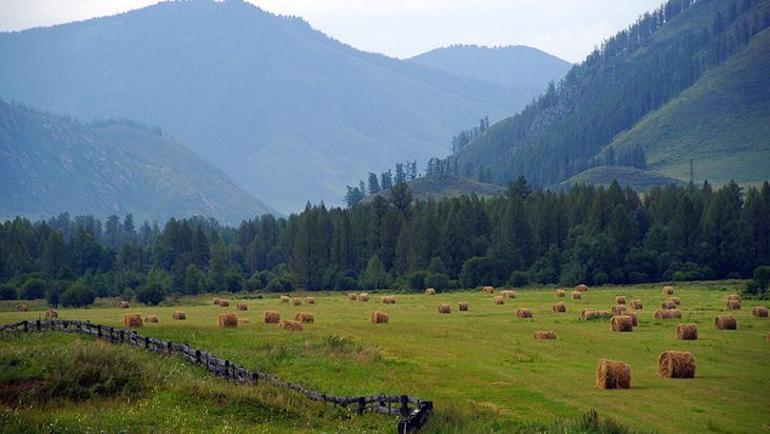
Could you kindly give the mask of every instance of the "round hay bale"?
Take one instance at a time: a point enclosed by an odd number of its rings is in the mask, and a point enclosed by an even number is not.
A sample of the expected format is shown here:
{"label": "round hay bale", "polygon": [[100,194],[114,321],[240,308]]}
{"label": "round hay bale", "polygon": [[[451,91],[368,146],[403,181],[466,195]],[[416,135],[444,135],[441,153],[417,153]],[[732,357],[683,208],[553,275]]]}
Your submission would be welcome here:
{"label": "round hay bale", "polygon": [[186,320],[186,313],[181,311],[175,311],[174,313],[173,311],[172,318],[174,320]]}
{"label": "round hay bale", "polygon": [[661,308],[664,309],[669,310],[673,309],[677,309],[677,307],[676,303],[672,300],[667,300],[663,302],[662,301]]}
{"label": "round hay bale", "polygon": [[558,313],[563,313],[567,312],[567,308],[565,303],[563,302],[559,302],[554,304],[552,308],[553,312]]}
{"label": "round hay bale", "polygon": [[238,319],[236,313],[227,313],[219,315],[218,322],[220,328],[228,328],[237,327],[238,323]]}
{"label": "round hay bale", "polygon": [[494,287],[492,286],[485,286],[482,288],[482,292],[485,294],[493,294],[494,292]]}
{"label": "round hay bale", "polygon": [[358,297],[358,301],[364,302],[368,302],[370,298],[368,293],[359,293],[357,299]]}
{"label": "round hay bale", "polygon": [[436,290],[433,288],[428,288],[424,290],[426,296],[427,295],[434,295],[436,294]]}
{"label": "round hay bale", "polygon": [[698,340],[698,332],[697,325],[693,323],[683,323],[677,325],[676,334],[678,340]]}
{"label": "round hay bale", "polygon": [[298,306],[302,305],[302,299],[298,297],[294,297],[292,300],[292,305],[294,306]]}
{"label": "round hay bale", "polygon": [[46,310],[45,317],[47,319],[54,319],[58,318],[58,313],[56,310],[50,309],[47,312]]}
{"label": "round hay bale", "polygon": [[613,332],[633,332],[633,317],[626,315],[622,315],[620,316],[613,316],[611,322],[611,328]]}
{"label": "round hay bale", "polygon": [[730,294],[729,296],[728,294],[727,300],[733,300],[742,301],[742,299],[740,295],[736,294]]}
{"label": "round hay bale", "polygon": [[670,378],[694,378],[695,376],[696,366],[695,359],[692,353],[687,351],[675,351],[671,350],[662,353],[659,357],[659,367],[658,372],[661,377]]}
{"label": "round hay bale", "polygon": [[675,308],[673,309],[665,309],[657,310],[654,314],[654,319],[664,319],[681,318],[681,312]]}
{"label": "round hay bale", "polygon": [[579,319],[584,320],[591,320],[603,317],[604,316],[610,316],[610,312],[592,309],[583,309],[579,315]]}
{"label": "round hay bale", "polygon": [[629,316],[633,319],[632,320],[633,326],[636,327],[638,326],[638,316],[635,312],[629,311],[624,315]]}
{"label": "round hay bale", "polygon": [[144,322],[147,323],[158,323],[159,321],[158,315],[150,314],[146,316],[145,315]]}
{"label": "round hay bale", "polygon": [[752,308],[752,315],[755,317],[768,317],[769,312],[767,307],[761,306],[756,306]]}
{"label": "round hay bale", "polygon": [[679,297],[670,297],[670,301],[673,301],[677,307],[681,305],[681,301]]}
{"label": "round hay bale", "polygon": [[643,305],[642,301],[638,299],[633,299],[630,304],[631,308],[637,310],[641,310],[643,309]]}
{"label": "round hay bale", "polygon": [[662,293],[665,295],[673,295],[674,293],[674,287],[669,285],[667,285],[662,287]]}
{"label": "round hay bale", "polygon": [[124,314],[123,321],[123,328],[138,328],[143,326],[142,314],[138,313],[130,313],[128,314]]}
{"label": "round hay bale", "polygon": [[305,303],[308,304],[312,304],[312,305],[316,304],[316,299],[313,297],[305,297]]}
{"label": "round hay bale", "polygon": [[221,307],[229,307],[229,301],[224,299],[221,299],[219,305]]}
{"label": "round hay bale", "polygon": [[469,311],[469,306],[468,302],[460,301],[458,305],[459,309],[459,311]]}
{"label": "round hay bale", "polygon": [[615,305],[611,310],[613,316],[617,316],[624,315],[628,312],[628,308],[624,305]]}
{"label": "round hay bale", "polygon": [[566,294],[565,290],[561,289],[556,289],[555,292],[555,296],[558,298],[562,298],[566,296]]}
{"label": "round hay bale", "polygon": [[284,303],[288,303],[290,301],[290,297],[283,295],[285,296],[280,296],[280,302]]}
{"label": "round hay bale", "polygon": [[348,293],[347,295],[347,299],[350,301],[357,301],[358,297],[359,296],[355,293]]}
{"label": "round hay bale", "polygon": [[246,311],[248,310],[248,306],[244,303],[237,303],[236,308],[239,311]]}
{"label": "round hay bale", "polygon": [[438,313],[443,314],[450,314],[451,312],[451,308],[449,304],[439,304],[438,307]]}
{"label": "round hay bale", "polygon": [[299,321],[293,320],[282,320],[280,324],[280,327],[285,330],[292,331],[302,331],[304,328],[303,323]]}
{"label": "round hay bale", "polygon": [[526,308],[518,308],[516,311],[516,316],[519,318],[531,318],[534,316],[533,315],[530,309]]}
{"label": "round hay bale", "polygon": [[588,286],[584,284],[579,284],[575,286],[575,291],[580,292],[588,292]]}
{"label": "round hay bale", "polygon": [[300,312],[295,315],[295,321],[298,321],[304,323],[313,323],[314,321],[314,316],[312,313],[308,312]]}
{"label": "round hay bale", "polygon": [[371,313],[371,322],[375,324],[379,324],[388,323],[389,319],[389,317],[387,313],[378,311],[375,311]]}
{"label": "round hay bale", "polygon": [[501,296],[506,299],[516,298],[517,294],[516,291],[512,290],[503,290],[499,292]]}
{"label": "round hay bale", "polygon": [[741,308],[741,301],[735,300],[728,300],[727,303],[727,310],[740,310]]}
{"label": "round hay bale", "polygon": [[121,308],[125,309],[130,308],[130,305],[128,301],[122,300],[124,301],[120,301],[118,307]]}
{"label": "round hay bale", "polygon": [[280,322],[281,318],[280,313],[276,311],[264,311],[264,323],[269,324],[277,324]]}
{"label": "round hay bale", "polygon": [[502,296],[495,296],[493,299],[494,304],[502,305],[505,304],[505,298]]}
{"label": "round hay bale", "polygon": [[715,318],[715,328],[719,330],[737,330],[737,321],[735,317],[731,315],[720,315]]}
{"label": "round hay bale", "polygon": [[219,298],[213,298],[213,304],[215,305],[219,305],[221,301],[221,299]]}
{"label": "round hay bale", "polygon": [[577,291],[573,291],[571,294],[571,298],[574,300],[581,299],[582,297],[582,293]]}
{"label": "round hay bale", "polygon": [[619,305],[625,305],[626,303],[626,297],[624,296],[616,296],[616,303]]}
{"label": "round hay bale", "polygon": [[555,332],[551,330],[538,330],[540,331],[535,331],[533,335],[534,338],[540,340],[548,340],[557,339],[557,336]]}
{"label": "round hay bale", "polygon": [[381,303],[384,304],[395,304],[396,302],[396,298],[393,296],[382,296],[381,299]]}
{"label": "round hay bale", "polygon": [[603,359],[601,359],[596,372],[596,386],[601,389],[631,389],[631,371],[629,366],[625,363],[618,361]]}

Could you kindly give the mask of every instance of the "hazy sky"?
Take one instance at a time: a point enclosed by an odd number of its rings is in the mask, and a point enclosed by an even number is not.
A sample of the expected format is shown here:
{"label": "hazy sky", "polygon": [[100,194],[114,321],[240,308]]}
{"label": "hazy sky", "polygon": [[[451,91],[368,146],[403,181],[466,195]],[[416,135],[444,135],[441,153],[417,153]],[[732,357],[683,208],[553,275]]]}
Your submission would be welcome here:
{"label": "hazy sky", "polygon": [[[487,45],[529,45],[546,51],[573,62],[581,60],[599,42],[625,27],[646,11],[656,8],[664,0],[371,0],[247,0],[271,12],[301,16],[310,22],[312,26],[337,39],[363,50],[379,52],[397,57],[408,57],[436,47],[457,43]],[[112,14],[157,3],[159,0],[0,0],[0,30],[17,30],[38,26],[44,26]]]}

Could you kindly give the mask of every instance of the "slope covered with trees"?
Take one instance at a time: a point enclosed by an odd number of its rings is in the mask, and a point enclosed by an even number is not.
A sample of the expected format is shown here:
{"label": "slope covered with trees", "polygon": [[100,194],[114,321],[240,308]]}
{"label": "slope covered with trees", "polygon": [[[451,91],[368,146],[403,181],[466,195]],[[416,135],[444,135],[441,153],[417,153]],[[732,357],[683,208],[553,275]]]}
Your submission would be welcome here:
{"label": "slope covered with trees", "polygon": [[[572,68],[561,82],[550,87],[545,94],[518,114],[493,125],[454,156],[464,174],[473,176],[485,169],[490,171],[495,182],[506,183],[523,174],[537,186],[552,185],[594,166],[607,164],[603,150],[621,133],[633,127],[647,115],[660,108],[689,88],[706,74],[740,53],[770,25],[770,0],[670,0],[659,9],[640,18],[635,24],[606,41],[581,63]],[[618,147],[613,160],[646,161],[629,155],[640,149],[646,153],[651,142],[637,143],[630,134],[626,146]],[[754,118],[754,122],[731,125],[723,124],[727,131],[741,129],[755,130],[762,127],[762,118]],[[742,181],[742,171],[730,169],[720,179],[732,177]],[[693,118],[682,121],[698,124],[703,113],[690,113]],[[750,50],[748,55],[763,55],[758,50]],[[740,77],[732,77],[739,87]]]}
{"label": "slope covered with trees", "polygon": [[39,219],[63,212],[84,213],[105,217],[114,213],[133,213],[137,218],[165,220],[173,216],[203,215],[234,224],[244,218],[271,212],[270,208],[233,184],[227,176],[178,142],[164,135],[160,129],[125,120],[96,121],[88,124],[60,116],[39,112],[19,105],[9,104],[0,99],[0,217],[6,219],[21,215]]}

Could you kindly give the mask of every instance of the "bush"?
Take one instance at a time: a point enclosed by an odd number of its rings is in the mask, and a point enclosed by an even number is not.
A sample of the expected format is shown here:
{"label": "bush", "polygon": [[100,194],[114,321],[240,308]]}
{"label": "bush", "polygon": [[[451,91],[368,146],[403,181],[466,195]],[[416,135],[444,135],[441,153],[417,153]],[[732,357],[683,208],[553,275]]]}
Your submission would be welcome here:
{"label": "bush", "polygon": [[46,282],[39,278],[33,278],[26,280],[19,290],[19,299],[31,300],[36,299],[40,299],[45,297]]}
{"label": "bush", "polygon": [[514,271],[511,275],[509,281],[513,286],[518,287],[524,286],[529,283],[529,276],[526,272],[520,271]]}
{"label": "bush", "polygon": [[15,300],[17,296],[17,292],[14,286],[8,284],[0,285],[0,300]]}
{"label": "bush", "polygon": [[287,277],[283,276],[277,276],[270,280],[266,286],[266,290],[272,292],[289,292],[293,289],[293,285],[291,281]]}
{"label": "bush", "polygon": [[157,282],[149,282],[139,288],[136,292],[136,297],[139,302],[148,305],[157,305],[165,299],[165,292],[161,284]]}
{"label": "bush", "polygon": [[435,273],[428,276],[425,281],[426,286],[434,288],[439,291],[444,291],[449,288],[450,277],[446,274],[442,273]]}
{"label": "bush", "polygon": [[66,288],[66,282],[58,280],[49,282],[48,286],[45,292],[45,298],[48,305],[52,307],[57,307],[59,304],[61,295]]}
{"label": "bush", "polygon": [[340,276],[337,280],[336,285],[336,289],[343,291],[351,291],[356,289],[358,285],[357,280],[352,277],[348,276]]}
{"label": "bush", "polygon": [[243,277],[241,273],[236,271],[228,271],[225,276],[225,280],[224,282],[225,286],[225,290],[232,292],[237,292],[243,290]]}
{"label": "bush", "polygon": [[426,287],[426,279],[429,277],[430,273],[426,271],[417,271],[407,275],[406,280],[408,288],[413,291],[423,291]]}
{"label": "bush", "polygon": [[61,304],[66,307],[83,307],[88,306],[94,303],[96,298],[96,292],[88,287],[80,280],[78,280],[70,285],[61,295],[60,300]]}

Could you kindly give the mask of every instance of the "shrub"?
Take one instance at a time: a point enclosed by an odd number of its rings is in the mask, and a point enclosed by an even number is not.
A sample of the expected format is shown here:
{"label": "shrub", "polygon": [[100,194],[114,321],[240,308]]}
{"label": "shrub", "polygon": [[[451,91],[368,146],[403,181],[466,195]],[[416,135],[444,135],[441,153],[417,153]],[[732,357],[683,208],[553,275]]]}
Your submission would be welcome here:
{"label": "shrub", "polygon": [[45,292],[45,298],[48,305],[52,307],[57,307],[59,304],[61,295],[66,288],[66,282],[57,280],[49,282],[48,286]]}
{"label": "shrub", "polygon": [[529,283],[529,275],[525,272],[519,271],[512,272],[509,280],[512,285],[518,287],[524,286]]}
{"label": "shrub", "polygon": [[33,278],[26,280],[19,290],[19,299],[33,300],[34,299],[40,299],[45,297],[46,282],[39,278]]}
{"label": "shrub", "polygon": [[241,273],[235,270],[231,270],[226,273],[224,282],[225,286],[225,290],[232,292],[237,292],[243,290],[243,277]]}
{"label": "shrub", "polygon": [[450,277],[446,274],[442,273],[435,273],[428,276],[425,281],[425,285],[428,287],[433,288],[441,292],[449,288]]}
{"label": "shrub", "polygon": [[427,288],[426,284],[426,280],[430,275],[430,273],[426,271],[417,271],[407,275],[406,278],[408,289],[415,291],[422,291]]}
{"label": "shrub", "polygon": [[165,292],[161,284],[157,282],[149,282],[138,289],[136,293],[136,297],[138,301],[144,304],[151,305],[157,305],[164,300],[165,296]]}
{"label": "shrub", "polygon": [[61,304],[66,307],[83,307],[88,306],[94,303],[96,298],[96,292],[88,287],[80,280],[78,280],[70,285],[61,295],[60,300]]}
{"label": "shrub", "polygon": [[348,276],[340,276],[337,280],[336,285],[336,289],[344,291],[351,291],[356,289],[358,285],[357,280],[352,277]]}
{"label": "shrub", "polygon": [[277,276],[270,280],[266,286],[266,290],[272,292],[289,292],[293,289],[293,285],[291,281],[287,277],[283,276]]}

